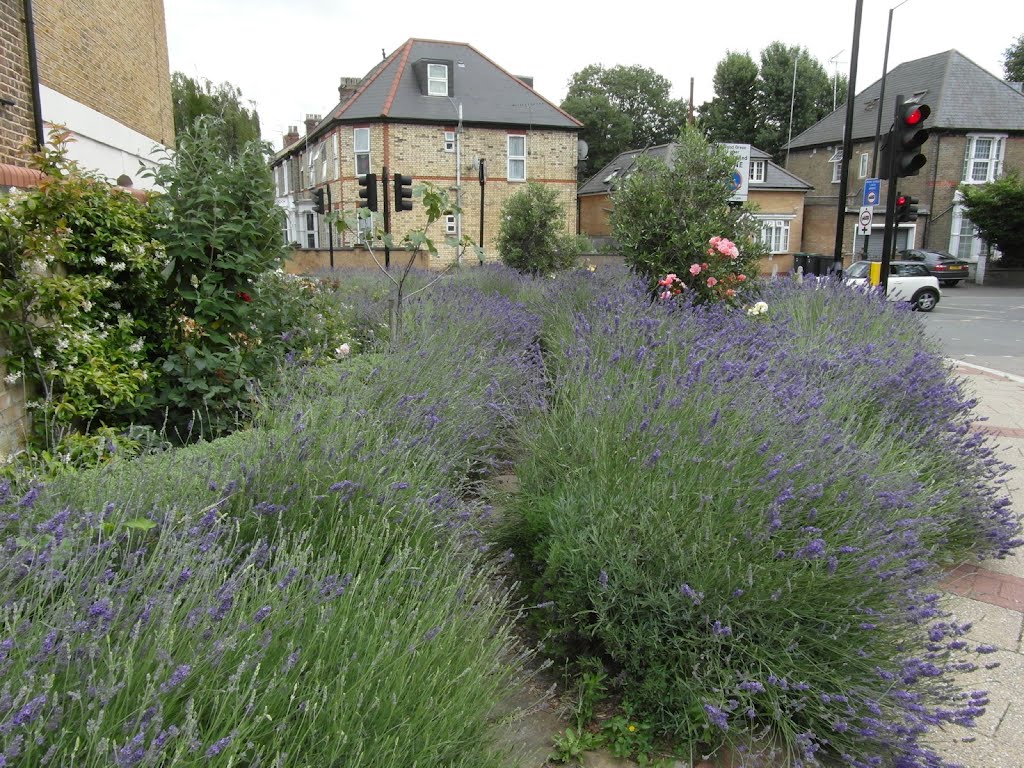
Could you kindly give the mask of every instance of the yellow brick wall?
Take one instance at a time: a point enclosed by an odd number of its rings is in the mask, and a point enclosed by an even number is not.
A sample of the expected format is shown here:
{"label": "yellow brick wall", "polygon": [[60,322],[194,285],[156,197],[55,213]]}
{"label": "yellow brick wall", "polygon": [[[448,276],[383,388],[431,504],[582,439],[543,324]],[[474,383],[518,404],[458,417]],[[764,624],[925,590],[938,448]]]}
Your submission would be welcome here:
{"label": "yellow brick wall", "polygon": [[33,6],[41,82],[45,85],[167,146],[173,146],[174,135],[168,55],[163,0],[35,0]]}
{"label": "yellow brick wall", "polygon": [[[30,426],[28,412],[26,405],[27,400],[23,378],[9,385],[4,379],[8,372],[0,363],[0,466],[23,447]],[[0,338],[0,356],[6,353],[4,340]]]}
{"label": "yellow brick wall", "polygon": [[[473,167],[474,159],[483,158],[486,172],[484,196],[484,245],[487,261],[497,260],[496,241],[502,203],[524,187],[524,183],[507,181],[507,135],[521,131],[465,126],[461,139],[462,233],[476,242],[479,238],[481,207],[481,189],[478,172]],[[413,187],[428,182],[449,191],[454,202],[456,194],[456,153],[445,151],[444,131],[455,127],[402,124],[372,124],[370,169],[379,176],[386,164],[391,174],[398,172],[413,177]],[[573,132],[533,130],[527,132],[526,180],[553,186],[566,212],[566,232],[576,232],[576,136]],[[355,210],[359,187],[355,172],[353,125],[337,127],[341,179],[330,186],[335,210]],[[392,231],[396,243],[411,229],[424,227],[426,219],[421,201],[414,197],[414,209],[408,212],[395,213],[391,199]],[[444,244],[444,220],[434,225],[429,234],[438,246],[438,257],[431,260],[431,266],[443,266],[456,258],[454,249]],[[392,197],[391,180],[379,179],[378,195],[381,215],[384,207],[384,183],[388,184],[388,196]],[[349,235],[342,244],[354,244]]]}
{"label": "yellow brick wall", "polygon": [[4,51],[0,59],[0,97],[16,101],[15,106],[0,106],[0,162],[22,166],[27,165],[27,155],[24,150],[25,144],[34,139],[34,126],[25,29],[23,21],[23,3],[12,0],[1,0],[0,5],[0,50]]}

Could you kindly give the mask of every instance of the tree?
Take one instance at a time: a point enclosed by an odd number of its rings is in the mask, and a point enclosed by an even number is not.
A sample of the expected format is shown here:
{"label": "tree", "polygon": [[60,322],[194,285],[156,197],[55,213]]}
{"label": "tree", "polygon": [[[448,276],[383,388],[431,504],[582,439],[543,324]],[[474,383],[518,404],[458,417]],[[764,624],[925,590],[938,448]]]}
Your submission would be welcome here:
{"label": "tree", "polygon": [[713,81],[715,97],[700,107],[700,124],[710,140],[731,143],[755,143],[760,122],[760,114],[757,103],[759,91],[758,66],[748,53],[727,52],[726,57],[717,65]]}
{"label": "tree", "polygon": [[1020,35],[1004,52],[1004,65],[1005,79],[1012,82],[1024,82],[1024,35]]}
{"label": "tree", "polygon": [[533,274],[547,274],[573,265],[578,255],[575,238],[566,233],[566,214],[554,190],[541,184],[531,183],[508,199],[502,206],[497,245],[503,263],[515,269]]}
{"label": "tree", "polygon": [[[791,135],[795,136],[833,111],[833,106],[845,102],[847,94],[846,76],[829,77],[822,65],[812,58],[805,48],[773,42],[761,52],[759,68],[748,54],[728,53],[715,70],[715,97],[701,107],[700,124],[710,137],[720,141],[750,143],[772,154],[777,163],[784,159],[783,148]],[[796,79],[794,91],[794,64],[796,69]]]}
{"label": "tree", "polygon": [[1015,267],[1024,266],[1024,179],[1012,172],[995,181],[981,185],[962,185],[960,189],[968,216],[982,237],[1003,252],[1001,264]]}
{"label": "tree", "polygon": [[[658,279],[672,273],[689,278],[695,265],[702,268],[697,272],[705,287],[711,287],[706,278],[712,277],[726,285],[740,274],[749,277],[756,274],[758,258],[764,250],[758,239],[758,224],[744,208],[730,205],[732,175],[736,162],[735,156],[720,145],[709,143],[696,128],[685,128],[679,137],[675,154],[670,163],[646,157],[640,159],[637,171],[627,178],[613,194],[612,228],[627,264],[650,281],[652,289]],[[723,271],[708,275],[703,263],[723,260],[708,257],[709,243],[714,237],[727,238],[737,245],[740,257],[726,263]]]}
{"label": "tree", "polygon": [[201,83],[179,72],[175,72],[171,79],[175,135],[180,136],[193,129],[197,118],[208,115],[218,118],[217,129],[228,156],[237,158],[245,145],[252,141],[259,141],[261,136],[259,118],[253,102],[249,102],[249,108],[243,105],[241,90],[227,82],[215,85],[205,78]]}
{"label": "tree", "polygon": [[[761,52],[759,106],[762,119],[755,144],[760,148],[772,154],[777,162],[781,162],[785,155],[783,148],[791,135],[796,136],[833,111],[833,82],[819,62],[812,58],[805,48],[773,42]],[[836,105],[846,100],[846,81],[843,77],[841,92],[837,86]],[[796,87],[794,91],[794,62],[796,62]]]}
{"label": "tree", "polygon": [[651,69],[638,66],[617,66],[606,70],[600,65],[590,65],[572,76],[567,94],[560,107],[584,123],[580,137],[588,143],[590,151],[586,165],[581,164],[581,178],[598,170],[623,151],[666,143],[672,140],[686,122],[687,102],[670,96],[671,82]]}

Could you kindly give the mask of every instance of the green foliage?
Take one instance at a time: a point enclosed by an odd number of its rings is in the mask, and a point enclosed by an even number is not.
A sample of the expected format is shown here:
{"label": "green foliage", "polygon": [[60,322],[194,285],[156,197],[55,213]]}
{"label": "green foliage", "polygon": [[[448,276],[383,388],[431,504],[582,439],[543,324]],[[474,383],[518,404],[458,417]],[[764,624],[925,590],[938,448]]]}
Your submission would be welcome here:
{"label": "green foliage", "polygon": [[757,103],[759,91],[758,66],[748,53],[727,52],[726,57],[717,64],[713,80],[715,97],[700,107],[700,125],[710,140],[728,143],[755,143],[761,118]]}
{"label": "green foliage", "polygon": [[[714,78],[715,98],[700,107],[700,125],[709,137],[718,141],[752,144],[772,154],[778,163],[785,157],[783,148],[791,132],[794,137],[833,111],[833,92],[836,107],[846,101],[847,81],[845,76],[831,77],[817,60],[812,58],[805,48],[774,42],[761,51],[759,68],[748,53],[727,52],[726,57],[718,64]],[[794,63],[796,67],[796,83],[794,92]]]}
{"label": "green foliage", "polygon": [[180,136],[192,130],[198,118],[208,115],[219,119],[213,128],[222,143],[225,150],[232,157],[238,156],[248,143],[260,140],[260,128],[259,117],[252,102],[249,107],[243,106],[241,90],[227,82],[215,86],[211,81],[205,79],[201,82],[193,79],[180,72],[174,72],[171,79],[172,100],[174,115],[175,136]]}
{"label": "green foliage", "polygon": [[563,733],[556,735],[553,741],[554,750],[548,759],[558,762],[576,764],[582,759],[585,753],[602,747],[605,743],[601,735],[584,729],[568,727]]}
{"label": "green foliage", "polygon": [[1019,174],[1012,172],[992,182],[980,185],[963,184],[960,188],[967,214],[983,238],[1003,252],[1000,263],[1005,266],[1024,266],[1024,181]]}
{"label": "green foliage", "polygon": [[33,166],[46,174],[37,188],[9,195],[0,205],[0,328],[10,341],[10,351],[4,360],[10,384],[22,378],[29,384],[30,406],[36,410],[34,447],[55,452],[57,444],[77,428],[116,423],[143,405],[145,391],[155,374],[146,354],[165,327],[159,287],[165,256],[162,246],[154,240],[154,222],[146,204],[82,169],[67,157],[68,134],[54,129],[50,144],[33,157]]}
{"label": "green foliage", "polygon": [[541,184],[529,183],[526,187],[506,200],[502,206],[497,245],[503,263],[522,272],[534,274],[546,274],[573,266],[583,247],[579,239],[566,233],[566,214],[554,190]]}
{"label": "green foliage", "polygon": [[158,395],[158,404],[169,411],[173,423],[186,423],[194,414],[202,418],[201,434],[217,434],[237,424],[253,406],[257,381],[267,372],[268,357],[259,353],[263,332],[253,300],[256,279],[282,264],[281,209],[275,204],[273,179],[261,144],[250,142],[232,157],[222,143],[220,122],[203,116],[179,139],[176,152],[151,175],[166,192],[153,200],[160,238],[166,249],[167,263],[163,271],[174,320],[165,331],[160,364],[166,380]]}
{"label": "green foliage", "polygon": [[1024,34],[1018,36],[1014,42],[1004,51],[1004,69],[1005,79],[1012,82],[1024,82]]}
{"label": "green foliage", "polygon": [[[692,265],[707,262],[720,265],[724,271],[703,274],[704,282],[710,275],[721,281],[728,274],[744,274],[749,277],[757,274],[757,256],[764,251],[757,239],[757,223],[743,208],[729,206],[731,176],[735,167],[735,157],[723,147],[709,143],[695,129],[686,129],[680,135],[675,155],[670,164],[649,158],[641,158],[636,172],[624,181],[613,195],[614,207],[611,219],[614,236],[620,244],[626,263],[649,281],[651,288],[667,274],[687,275]],[[739,258],[725,262],[708,257],[709,240],[714,237],[726,237],[739,248]]]}
{"label": "green foliage", "polygon": [[560,107],[584,123],[579,137],[589,144],[589,156],[585,163],[580,164],[581,179],[597,171],[622,152],[668,142],[676,135],[687,119],[687,102],[682,99],[673,99],[670,94],[671,82],[648,67],[621,65],[606,69],[600,65],[589,65],[571,77],[567,94]]}

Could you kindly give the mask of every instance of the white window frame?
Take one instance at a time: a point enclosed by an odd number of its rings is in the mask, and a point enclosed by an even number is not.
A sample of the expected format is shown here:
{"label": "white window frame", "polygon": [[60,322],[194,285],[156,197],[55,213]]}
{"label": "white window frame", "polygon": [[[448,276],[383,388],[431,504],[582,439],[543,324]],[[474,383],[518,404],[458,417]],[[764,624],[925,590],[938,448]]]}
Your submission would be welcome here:
{"label": "white window frame", "polygon": [[448,97],[448,66],[445,64],[427,63],[427,95]]}
{"label": "white window frame", "polygon": [[446,235],[457,235],[457,226],[456,215],[450,214],[445,216],[445,231]]}
{"label": "white window frame", "polygon": [[[791,224],[795,217],[791,215],[776,215],[767,214],[755,216],[760,225],[759,240],[767,246],[769,254],[773,255],[786,254],[790,252],[791,232]],[[768,235],[769,228],[773,234]]]}
{"label": "white window frame", "polygon": [[309,249],[319,249],[319,228],[316,213],[309,211],[304,214],[303,247]]}
{"label": "white window frame", "polygon": [[[527,156],[527,136],[524,134],[509,134],[507,137],[507,180],[511,182],[525,182],[527,178],[526,158]],[[521,154],[519,152],[513,153],[513,140],[521,140],[522,145]],[[522,170],[521,174],[513,173],[514,164],[521,163]]]}
{"label": "white window frame", "polygon": [[866,151],[859,154],[859,167],[858,171],[860,180],[861,179],[867,178],[869,170],[869,163],[870,155]]}
{"label": "white window frame", "polygon": [[[353,129],[353,144],[355,175],[360,176],[365,175],[371,172],[372,165],[371,158],[371,140],[369,127],[357,127]],[[360,159],[365,157],[365,170],[360,170]],[[362,137],[366,141],[360,141]]]}
{"label": "white window frame", "polygon": [[340,177],[340,161],[338,143],[338,135],[336,131],[332,136],[333,164],[333,178],[336,179]]}
{"label": "white window frame", "polygon": [[283,192],[285,196],[291,193],[291,159],[289,158],[282,163],[282,167],[284,168],[284,185]]}
{"label": "white window frame", "polygon": [[832,164],[832,176],[831,183],[840,183],[841,181],[842,157],[843,153],[841,148],[836,150],[830,158],[828,162]]}
{"label": "white window frame", "polygon": [[767,163],[764,159],[751,160],[750,167],[749,183],[764,183],[766,177]]}
{"label": "white window frame", "polygon": [[444,131],[444,151],[448,153],[454,153],[456,148],[456,131]]}
{"label": "white window frame", "polygon": [[[981,184],[988,183],[1001,177],[1007,134],[968,134],[965,152],[964,167],[962,183],[967,184]],[[979,146],[985,146],[988,150],[988,155],[979,157]]]}

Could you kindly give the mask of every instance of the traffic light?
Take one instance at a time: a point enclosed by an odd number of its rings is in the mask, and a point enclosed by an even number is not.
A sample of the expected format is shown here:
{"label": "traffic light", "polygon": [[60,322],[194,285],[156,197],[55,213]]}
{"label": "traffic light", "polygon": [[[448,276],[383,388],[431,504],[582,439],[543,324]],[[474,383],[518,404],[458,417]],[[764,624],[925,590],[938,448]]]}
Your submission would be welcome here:
{"label": "traffic light", "polygon": [[916,220],[918,217],[918,207],[919,199],[906,195],[901,194],[897,196],[895,204],[895,218],[896,222],[907,222]]}
{"label": "traffic light", "polygon": [[325,201],[324,203],[325,190],[321,188],[312,191],[313,210],[316,213],[321,214],[325,213]]}
{"label": "traffic light", "polygon": [[891,133],[890,140],[891,150],[894,154],[893,163],[893,177],[915,176],[928,160],[918,149],[929,139],[929,131],[924,128],[924,123],[930,115],[930,107],[924,104],[904,103],[899,105],[896,122]]}
{"label": "traffic light", "polygon": [[411,199],[413,195],[412,190],[412,177],[394,173],[393,177],[394,191],[395,211],[399,212],[413,210],[413,204]]}
{"label": "traffic light", "polygon": [[366,208],[374,212],[378,211],[377,182],[377,178],[376,174],[371,173],[359,177],[358,181],[360,188],[358,195],[360,199],[357,207]]}

